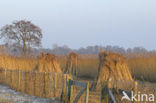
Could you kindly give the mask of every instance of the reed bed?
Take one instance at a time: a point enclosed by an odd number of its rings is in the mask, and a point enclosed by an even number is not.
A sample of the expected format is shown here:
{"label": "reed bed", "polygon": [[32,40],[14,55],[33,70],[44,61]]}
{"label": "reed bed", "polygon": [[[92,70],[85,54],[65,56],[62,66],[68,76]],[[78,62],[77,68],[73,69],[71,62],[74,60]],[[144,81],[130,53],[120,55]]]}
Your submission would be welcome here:
{"label": "reed bed", "polygon": [[[48,73],[42,72],[38,72],[38,59],[35,57],[22,57],[6,55],[0,55],[0,68],[4,68],[0,70],[0,83],[7,85],[16,90],[19,91],[40,97],[44,97],[48,98],[59,97],[62,91],[62,88],[63,84],[62,79],[63,73],[52,73],[46,72]],[[156,82],[156,57],[154,56],[143,57],[137,56],[130,56],[132,57],[128,57],[127,62],[133,77],[133,78],[145,81]],[[77,75],[81,81],[82,80],[92,81],[97,79],[99,61],[97,57],[98,56],[93,55],[93,56],[84,55],[80,55],[79,57],[78,64],[78,73]],[[64,70],[66,66],[67,58],[66,56],[59,56],[58,61],[60,65],[60,67],[62,71]],[[97,103],[99,99],[96,99],[92,100],[95,95],[90,96],[90,103]],[[141,89],[145,89],[142,85]],[[83,97],[81,101],[84,101]],[[7,69],[7,71],[4,70]],[[99,97],[99,96],[100,95],[96,96]]]}
{"label": "reed bed", "polygon": [[156,57],[149,57],[143,58],[145,57],[136,57],[132,58],[129,58],[128,60],[128,64],[132,73],[133,77],[135,78],[143,81],[156,82],[156,74],[155,76],[156,72]]}
{"label": "reed bed", "polygon": [[[130,55],[125,55],[126,58],[127,56],[127,64],[134,79],[142,80],[143,81],[156,82],[156,56],[151,54],[143,56],[142,54],[141,57],[138,53],[138,55],[134,54],[134,55],[132,54]],[[77,73],[78,77],[79,77],[83,79],[96,79],[98,71],[99,60],[98,60],[97,56],[94,55],[90,57],[91,56],[85,55],[81,55],[79,56],[78,65],[78,75]],[[66,65],[67,59],[67,57],[65,56],[60,56],[59,59],[59,61],[61,69],[64,69]]]}
{"label": "reed bed", "polygon": [[[156,56],[151,55],[147,56],[143,56],[133,55],[131,53],[130,57],[129,55],[125,55],[128,57],[127,62],[131,72],[134,78],[141,80],[144,80],[152,82],[156,82]],[[13,70],[28,71],[32,71],[37,70],[39,65],[38,64],[38,59],[35,57],[23,57],[13,56],[5,54],[0,54],[0,68]],[[97,55],[81,55],[79,56],[78,67],[78,77],[85,78],[89,78],[93,79],[97,77],[99,60],[98,61]],[[58,61],[61,69],[63,72],[66,66],[67,58],[67,56],[58,56]]]}
{"label": "reed bed", "polygon": [[38,64],[36,57],[21,57],[8,55],[0,54],[0,68],[14,70],[28,71],[32,71],[33,70],[37,67],[37,62]]}

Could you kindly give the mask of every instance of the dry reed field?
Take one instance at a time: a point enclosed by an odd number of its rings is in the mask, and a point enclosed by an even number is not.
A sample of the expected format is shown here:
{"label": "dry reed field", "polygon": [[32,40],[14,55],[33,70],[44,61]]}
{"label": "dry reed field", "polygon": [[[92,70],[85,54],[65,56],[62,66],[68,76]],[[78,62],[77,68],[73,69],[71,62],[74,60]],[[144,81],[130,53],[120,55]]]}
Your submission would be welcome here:
{"label": "dry reed field", "polygon": [[[156,57],[141,57],[133,56],[133,58],[128,58],[127,61],[129,67],[132,74],[134,78],[141,80],[144,80],[154,82],[156,81]],[[1,53],[0,58],[0,68],[14,70],[28,71],[32,71],[36,69],[38,65],[38,61],[36,57],[17,57],[4,54],[2,55]],[[96,78],[97,74],[98,66],[99,62],[97,58],[98,57],[94,55],[92,56],[84,55],[80,55],[80,59],[78,62],[78,77],[85,78],[92,78],[90,79]],[[67,57],[65,56],[59,56],[58,59],[60,66],[60,67],[63,72],[66,65]]]}
{"label": "dry reed field", "polygon": [[132,58],[128,59],[128,64],[132,73],[134,77],[135,78],[140,80],[152,82],[156,82],[156,74],[155,76],[156,72],[156,57],[145,57],[147,58],[139,57],[134,57],[136,58]]}
{"label": "dry reed field", "polygon": [[5,54],[0,54],[0,68],[14,70],[29,71],[31,71],[35,69],[37,65],[37,59],[34,57],[23,57],[13,56]]}
{"label": "dry reed field", "polygon": [[[140,80],[152,82],[156,82],[156,56],[151,54],[152,55],[148,54],[150,55],[145,57],[143,55],[139,56],[134,54],[132,54],[129,56],[125,55],[126,58],[127,56],[127,63],[130,70],[134,79],[138,79]],[[97,77],[98,70],[98,66],[99,62],[97,55],[87,56],[89,55],[80,55],[78,63],[78,76],[81,78],[93,79]],[[61,56],[59,59],[59,62],[62,69],[65,68],[67,59],[66,58],[65,56]]]}
{"label": "dry reed field", "polygon": [[[6,55],[8,54],[2,55],[1,53],[0,58],[0,82],[3,84],[7,85],[16,90],[22,92],[26,93],[30,95],[34,95],[40,97],[44,97],[48,98],[59,97],[61,94],[63,86],[63,72],[65,72],[65,69],[67,65],[68,57],[63,55],[63,56],[60,55],[56,57],[54,55],[44,54],[43,54],[38,57],[21,57]],[[143,89],[149,89],[148,86],[145,86],[144,81],[153,82],[153,83],[156,82],[156,57],[141,57],[135,56],[131,57],[131,58],[127,56],[128,57],[126,62],[127,62],[129,69],[132,74],[133,78],[136,80],[142,80],[143,82],[140,83],[140,90]],[[77,80],[80,81],[90,82],[90,87],[92,87],[92,82],[96,82],[97,81],[99,66],[100,61],[98,59],[98,55],[78,55],[77,66]],[[101,94],[100,88],[99,88],[95,91],[90,91],[89,94],[89,103],[98,103],[100,102]],[[76,93],[72,96],[76,96],[78,92],[81,89],[76,89],[79,87],[77,87],[73,90]],[[80,103],[84,103],[85,100],[83,95],[79,102]],[[121,85],[120,81],[116,80],[115,80],[117,84],[113,84],[115,87],[118,83],[119,84]],[[152,84],[152,88],[156,88]],[[134,88],[134,86],[130,88]]]}
{"label": "dry reed field", "polygon": [[[78,74],[76,75],[80,78],[85,79],[91,79],[91,80],[95,78],[97,76],[98,70],[98,63],[99,65],[98,56],[96,55],[79,55],[77,63],[77,67],[78,71],[77,70]],[[62,70],[63,72],[66,66],[67,58],[67,57],[68,56],[59,56],[59,63]]]}

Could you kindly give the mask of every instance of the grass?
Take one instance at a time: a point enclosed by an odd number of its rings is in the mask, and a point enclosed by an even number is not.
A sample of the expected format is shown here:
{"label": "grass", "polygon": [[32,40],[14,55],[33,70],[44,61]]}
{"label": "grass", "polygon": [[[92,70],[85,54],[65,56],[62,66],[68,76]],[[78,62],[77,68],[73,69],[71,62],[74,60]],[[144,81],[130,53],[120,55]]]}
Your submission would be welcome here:
{"label": "grass", "polygon": [[[126,56],[128,57],[127,62],[131,72],[134,78],[140,80],[144,80],[152,82],[156,82],[156,56],[147,56],[147,57],[132,55],[134,56]],[[38,64],[38,60],[34,57],[19,57],[7,55],[0,55],[0,68],[7,69],[15,70],[28,71],[32,71],[36,68]],[[97,76],[98,70],[99,61],[98,60],[97,55],[81,55],[79,56],[78,65],[78,77],[84,80],[95,80]],[[63,72],[64,70],[66,65],[67,57],[68,56],[58,56],[58,61]],[[28,82],[24,83],[21,82],[21,84],[28,84],[30,85],[26,87],[32,87],[31,83],[33,83],[31,79],[33,78],[30,76],[32,78],[27,79]],[[37,91],[41,91],[42,88],[40,86],[39,89],[34,89]],[[43,80],[38,77],[39,81],[38,83],[41,83],[42,81]],[[51,80],[49,79],[53,77],[47,77],[47,78],[47,80]],[[26,88],[26,91],[28,91],[32,92],[34,90],[27,90]],[[39,98],[41,93],[37,92],[39,94]],[[50,96],[51,98],[51,95],[49,93],[48,97]],[[1,100],[3,98],[0,98],[0,102]],[[54,81],[50,81],[50,83],[52,82]],[[31,93],[30,93],[28,94],[33,94]],[[53,93],[52,91],[51,93]],[[22,79],[22,76],[21,77]]]}
{"label": "grass", "polygon": [[128,59],[128,64],[132,73],[133,77],[139,80],[154,82],[156,82],[156,58],[154,57],[145,57],[147,58],[139,57],[134,57],[136,58],[132,58]]}
{"label": "grass", "polygon": [[[138,55],[134,54],[132,54],[129,56],[126,55],[127,59],[127,63],[131,72],[133,77],[136,79],[144,81],[155,82],[156,82],[156,56],[155,56],[152,54],[147,55],[149,56],[145,55],[141,55],[141,57],[138,53]],[[97,56],[80,55],[78,63],[78,75],[80,78],[87,79],[96,79],[97,74],[98,70],[98,64],[99,62]],[[59,58],[61,68],[65,68],[66,62],[67,61],[65,56],[61,57],[60,56],[60,60]]]}
{"label": "grass", "polygon": [[[149,56],[146,55],[146,56],[143,55],[139,56],[135,54],[136,55],[131,54],[130,57],[128,54],[128,56],[126,55],[128,58],[127,62],[131,72],[134,78],[141,80],[149,81],[152,82],[156,82],[156,56],[152,54],[149,54]],[[21,57],[6,55],[0,55],[0,68],[7,69],[15,70],[28,71],[32,71],[36,68],[38,64],[38,60],[34,57]],[[97,55],[81,55],[79,56],[78,65],[78,77],[85,79],[92,79],[92,80],[96,78],[98,70],[98,65],[99,63]],[[58,56],[58,61],[63,72],[64,70],[66,65],[67,57],[68,56]]]}
{"label": "grass", "polygon": [[90,59],[84,58],[86,59],[80,59],[78,63],[78,77],[80,77],[85,79],[90,78],[91,79],[95,79],[97,75],[98,71],[98,67],[99,61],[96,59]]}
{"label": "grass", "polygon": [[34,57],[21,57],[6,55],[0,55],[0,68],[7,69],[16,70],[27,71],[31,71],[35,69],[37,65],[37,59]]}

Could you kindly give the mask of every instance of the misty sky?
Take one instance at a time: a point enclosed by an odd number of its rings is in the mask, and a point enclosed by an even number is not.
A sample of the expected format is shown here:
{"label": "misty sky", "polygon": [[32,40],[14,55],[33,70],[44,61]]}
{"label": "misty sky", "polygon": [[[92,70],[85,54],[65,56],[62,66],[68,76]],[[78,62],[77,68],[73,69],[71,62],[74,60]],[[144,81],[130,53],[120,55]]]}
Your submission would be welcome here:
{"label": "misty sky", "polygon": [[52,48],[53,44],[63,45],[67,45],[72,48],[85,47],[89,45],[116,45],[127,48],[129,47],[142,46],[150,50],[152,49],[156,49],[156,0],[0,0],[0,28],[6,24],[10,24],[13,20],[23,20],[21,19],[29,20],[33,23],[37,25],[42,29],[43,33],[43,37],[42,46],[48,48]]}

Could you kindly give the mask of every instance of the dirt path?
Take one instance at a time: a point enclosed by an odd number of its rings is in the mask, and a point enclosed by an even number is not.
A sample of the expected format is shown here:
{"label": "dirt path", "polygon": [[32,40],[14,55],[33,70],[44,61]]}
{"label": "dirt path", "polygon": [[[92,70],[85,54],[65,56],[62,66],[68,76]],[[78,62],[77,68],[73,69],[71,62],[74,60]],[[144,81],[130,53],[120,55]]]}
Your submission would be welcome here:
{"label": "dirt path", "polygon": [[26,94],[19,92],[16,91],[9,88],[9,87],[2,85],[0,85],[0,103],[63,103],[61,102],[60,101],[56,99],[52,99],[38,98],[34,96],[30,96]]}

